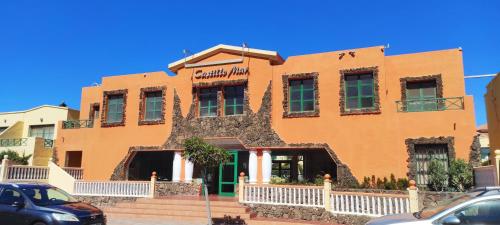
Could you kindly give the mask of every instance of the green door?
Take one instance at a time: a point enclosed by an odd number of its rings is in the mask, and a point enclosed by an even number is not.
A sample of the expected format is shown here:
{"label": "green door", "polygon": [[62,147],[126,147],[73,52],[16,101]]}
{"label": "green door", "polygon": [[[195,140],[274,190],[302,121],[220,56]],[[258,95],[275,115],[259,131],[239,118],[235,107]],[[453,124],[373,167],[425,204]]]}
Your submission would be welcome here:
{"label": "green door", "polygon": [[229,161],[225,163],[221,163],[219,167],[219,195],[222,196],[235,196],[235,192],[237,183],[238,152],[236,151],[227,151],[230,155],[230,159]]}

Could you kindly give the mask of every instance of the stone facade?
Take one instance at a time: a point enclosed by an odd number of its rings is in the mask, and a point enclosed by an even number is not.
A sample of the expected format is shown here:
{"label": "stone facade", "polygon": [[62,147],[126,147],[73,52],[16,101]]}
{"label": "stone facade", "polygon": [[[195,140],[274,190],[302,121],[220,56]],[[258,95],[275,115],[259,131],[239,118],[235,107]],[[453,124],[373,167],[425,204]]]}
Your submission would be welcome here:
{"label": "stone facade", "polygon": [[[379,91],[378,69],[377,65],[373,67],[366,67],[356,68],[352,69],[340,70],[340,98],[339,104],[340,112],[341,116],[352,115],[375,114],[381,113],[381,109]],[[374,94],[374,103],[373,107],[369,108],[353,109],[346,109],[346,105],[345,82],[345,76],[353,74],[368,73],[366,72],[371,72],[373,76]]]}
{"label": "stone facade", "polygon": [[448,153],[448,159],[450,160],[455,158],[454,139],[454,137],[436,137],[426,138],[422,137],[417,139],[413,139],[409,138],[405,142],[407,146],[407,151],[409,156],[408,159],[408,166],[409,170],[407,175],[409,179],[416,179],[417,162],[415,149],[415,145],[418,144],[445,144],[447,145]]}
{"label": "stone facade", "polygon": [[[141,88],[140,92],[139,109],[139,114],[138,125],[151,125],[164,124],[165,122],[165,113],[166,97],[165,99],[166,93],[166,86],[156,86],[158,87],[153,87]],[[162,95],[162,111],[161,116],[159,120],[145,120],[146,102],[145,103],[146,97],[146,93],[151,92],[158,92],[156,91],[161,91]]]}
{"label": "stone facade", "polygon": [[91,204],[97,207],[115,206],[117,203],[126,202],[134,202],[138,199],[134,197],[119,197],[99,196],[74,196],[77,200],[90,204]]}
{"label": "stone facade", "polygon": [[252,204],[248,204],[252,212],[257,214],[257,217],[271,218],[288,219],[302,221],[311,221],[326,222],[336,224],[363,225],[372,218],[365,216],[335,215],[327,211],[323,208],[290,206],[276,205]]}
{"label": "stone facade", "polygon": [[[125,126],[126,118],[127,113],[126,115],[127,96],[128,90],[126,89],[120,89],[122,90],[104,91],[103,92],[103,106],[101,110],[101,127],[108,127]],[[110,123],[107,122],[107,115],[108,101],[108,97],[111,95],[123,95],[123,114],[122,121],[118,122]]]}
{"label": "stone facade", "polygon": [[[319,98],[319,86],[318,77],[319,75],[316,71],[311,73],[305,73],[286,75],[282,76],[283,87],[284,99],[282,103],[283,105],[283,118],[309,117],[317,117],[320,115]],[[314,95],[314,111],[300,112],[291,112],[289,104],[289,86],[291,80],[301,80],[303,79],[313,79]]]}
{"label": "stone facade", "polygon": [[481,145],[479,139],[480,134],[476,134],[478,135],[474,136],[473,141],[470,147],[469,162],[469,164],[475,167],[481,166]]}
{"label": "stone facade", "polygon": [[199,196],[201,192],[201,184],[194,183],[170,182],[165,182],[159,181],[156,183],[155,190],[155,197],[159,197],[176,195],[191,196]]}

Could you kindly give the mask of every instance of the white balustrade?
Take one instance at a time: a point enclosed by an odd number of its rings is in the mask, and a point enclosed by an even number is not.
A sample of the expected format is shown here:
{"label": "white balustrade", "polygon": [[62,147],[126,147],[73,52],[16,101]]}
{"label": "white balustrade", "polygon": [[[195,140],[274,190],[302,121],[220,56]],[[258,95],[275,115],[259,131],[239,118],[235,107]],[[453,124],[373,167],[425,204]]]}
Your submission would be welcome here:
{"label": "white balustrade", "polygon": [[287,185],[289,186],[281,185],[250,185],[244,184],[243,203],[271,204],[276,205],[284,205],[312,207],[324,207],[324,198],[323,200],[324,193],[323,186],[303,186]]}
{"label": "white balustrade", "polygon": [[72,176],[74,178],[77,180],[82,180],[83,178],[83,168],[73,167],[63,167],[62,169]]}
{"label": "white balustrade", "polygon": [[7,178],[9,180],[20,180],[41,181],[47,181],[49,176],[49,168],[47,167],[31,166],[13,165],[15,166],[10,166],[8,167]]}
{"label": "white balustrade", "polygon": [[150,193],[151,183],[150,181],[76,181],[74,189],[74,195],[97,196],[104,196],[127,197],[148,197]]}
{"label": "white balustrade", "polygon": [[409,213],[410,211],[409,195],[401,195],[385,194],[369,193],[347,192],[332,192],[331,197],[331,212],[335,214],[365,215],[368,216],[380,216],[392,214]]}

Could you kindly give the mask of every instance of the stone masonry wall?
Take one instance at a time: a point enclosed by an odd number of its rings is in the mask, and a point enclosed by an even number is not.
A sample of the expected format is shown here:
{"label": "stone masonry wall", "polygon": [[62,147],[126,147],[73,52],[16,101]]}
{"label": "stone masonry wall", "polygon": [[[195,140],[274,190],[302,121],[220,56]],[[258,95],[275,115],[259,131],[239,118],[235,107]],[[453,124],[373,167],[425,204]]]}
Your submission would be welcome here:
{"label": "stone masonry wall", "polygon": [[176,195],[191,196],[199,196],[200,194],[201,186],[200,184],[192,183],[185,183],[165,182],[157,182],[155,188],[155,197],[159,197]]}
{"label": "stone masonry wall", "polygon": [[117,203],[124,202],[134,202],[138,199],[135,197],[120,197],[100,196],[73,196],[79,201],[81,201],[86,203],[91,204],[97,207],[113,206]]}

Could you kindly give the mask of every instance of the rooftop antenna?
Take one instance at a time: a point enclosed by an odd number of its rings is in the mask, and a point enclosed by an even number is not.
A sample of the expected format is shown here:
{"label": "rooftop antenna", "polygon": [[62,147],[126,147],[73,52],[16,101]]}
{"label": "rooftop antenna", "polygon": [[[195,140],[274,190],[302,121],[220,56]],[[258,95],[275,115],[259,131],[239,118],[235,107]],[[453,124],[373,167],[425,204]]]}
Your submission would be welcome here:
{"label": "rooftop antenna", "polygon": [[248,44],[245,42],[243,42],[242,45],[242,60],[244,57],[245,48],[249,49],[248,48]]}
{"label": "rooftop antenna", "polygon": [[182,51],[184,55],[184,67],[186,65],[188,54],[190,54],[190,51],[186,49],[183,49]]}

